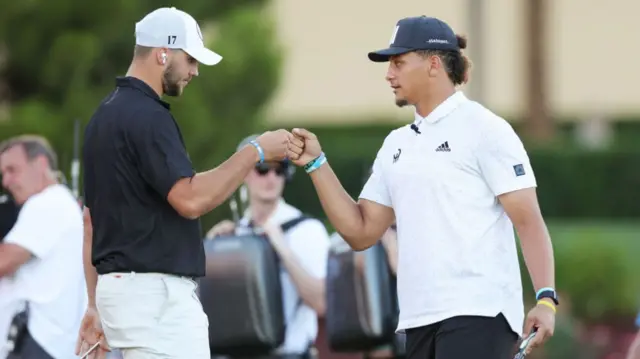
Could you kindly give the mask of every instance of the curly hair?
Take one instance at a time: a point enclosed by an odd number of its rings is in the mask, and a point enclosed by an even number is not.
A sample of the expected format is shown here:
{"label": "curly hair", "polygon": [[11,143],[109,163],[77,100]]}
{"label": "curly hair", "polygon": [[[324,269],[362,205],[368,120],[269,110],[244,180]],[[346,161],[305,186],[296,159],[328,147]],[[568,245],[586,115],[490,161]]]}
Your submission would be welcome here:
{"label": "curly hair", "polygon": [[437,50],[420,50],[416,52],[423,57],[436,56],[440,57],[449,78],[455,86],[464,84],[469,81],[469,74],[472,63],[468,57],[461,51],[467,48],[467,38],[461,35],[456,35],[460,50],[453,51]]}

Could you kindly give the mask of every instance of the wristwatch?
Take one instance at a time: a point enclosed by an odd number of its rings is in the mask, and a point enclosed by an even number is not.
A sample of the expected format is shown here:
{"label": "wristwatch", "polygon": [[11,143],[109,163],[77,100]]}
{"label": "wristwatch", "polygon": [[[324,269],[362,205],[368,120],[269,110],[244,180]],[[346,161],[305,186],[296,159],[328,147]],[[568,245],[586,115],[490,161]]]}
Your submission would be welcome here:
{"label": "wristwatch", "polygon": [[559,303],[558,297],[556,291],[552,288],[543,288],[537,292],[536,297],[536,301],[538,301],[544,298],[548,298],[552,300],[556,306],[560,304]]}

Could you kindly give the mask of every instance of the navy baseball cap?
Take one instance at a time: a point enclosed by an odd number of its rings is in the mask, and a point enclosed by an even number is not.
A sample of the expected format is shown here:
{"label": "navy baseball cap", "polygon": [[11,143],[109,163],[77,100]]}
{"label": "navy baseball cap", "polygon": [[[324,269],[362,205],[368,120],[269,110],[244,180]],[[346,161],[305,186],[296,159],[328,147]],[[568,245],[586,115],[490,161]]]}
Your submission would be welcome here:
{"label": "navy baseball cap", "polygon": [[450,26],[443,21],[432,17],[423,16],[416,17],[410,17],[399,20],[396,25],[388,48],[368,53],[369,59],[374,62],[388,62],[390,57],[418,50],[442,50],[455,51],[460,49],[458,43],[457,36]]}

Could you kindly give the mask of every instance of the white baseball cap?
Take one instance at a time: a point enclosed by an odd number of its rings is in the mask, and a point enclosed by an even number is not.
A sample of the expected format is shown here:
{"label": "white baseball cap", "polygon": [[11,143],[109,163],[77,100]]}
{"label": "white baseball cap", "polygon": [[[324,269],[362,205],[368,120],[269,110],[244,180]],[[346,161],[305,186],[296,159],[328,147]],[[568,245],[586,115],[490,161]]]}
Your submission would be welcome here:
{"label": "white baseball cap", "polygon": [[204,46],[203,37],[199,26],[195,19],[190,15],[174,7],[168,8],[166,7],[157,9],[146,15],[143,19],[136,23],[135,29],[136,43],[137,45],[149,47],[164,47],[172,49],[181,49],[191,56],[199,62],[205,65],[215,65],[222,60],[222,56],[210,50]]}

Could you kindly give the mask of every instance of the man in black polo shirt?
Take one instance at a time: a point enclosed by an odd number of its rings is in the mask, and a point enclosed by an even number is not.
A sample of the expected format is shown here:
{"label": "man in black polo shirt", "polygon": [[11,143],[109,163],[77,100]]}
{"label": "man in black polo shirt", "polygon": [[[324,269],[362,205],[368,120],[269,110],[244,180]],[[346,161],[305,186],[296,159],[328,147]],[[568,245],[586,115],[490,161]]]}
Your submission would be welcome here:
{"label": "man in black polo shirt", "polygon": [[215,169],[201,173],[195,173],[185,148],[179,128],[170,112],[169,104],[160,99],[161,95],[179,96],[190,80],[198,74],[198,62],[212,66],[221,60],[220,56],[204,47],[198,24],[190,15],[174,8],[162,8],[152,12],[136,24],[136,46],[133,60],[126,77],[118,78],[115,90],[103,100],[86,128],[83,148],[85,199],[85,268],[89,299],[89,305],[80,333],[77,352],[83,352],[100,340],[100,351],[117,348],[129,359],[157,357],[198,359],[210,358],[208,342],[208,320],[195,293],[196,285],[193,279],[205,275],[205,259],[198,218],[225,201],[240,185],[258,161],[283,160],[290,141],[303,145],[285,130],[265,133]]}

